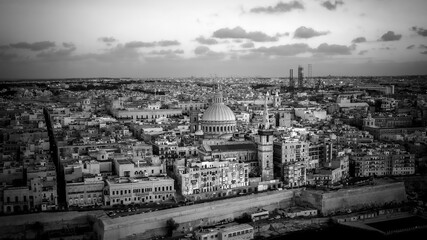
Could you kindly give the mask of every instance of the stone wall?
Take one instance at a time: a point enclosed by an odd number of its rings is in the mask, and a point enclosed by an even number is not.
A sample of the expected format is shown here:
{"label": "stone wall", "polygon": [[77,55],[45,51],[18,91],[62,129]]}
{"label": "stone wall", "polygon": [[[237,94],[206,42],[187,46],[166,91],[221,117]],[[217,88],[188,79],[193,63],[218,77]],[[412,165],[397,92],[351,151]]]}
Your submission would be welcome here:
{"label": "stone wall", "polygon": [[349,209],[356,210],[366,206],[381,205],[388,203],[399,203],[407,200],[405,189],[403,182],[397,182],[395,183],[388,183],[370,186],[359,187],[350,189],[343,189],[335,191],[325,192],[317,190],[303,190],[297,201],[301,204],[308,204],[318,209],[323,214],[329,214],[333,212],[347,210]]}
{"label": "stone wall", "polygon": [[283,190],[281,191],[267,192],[211,202],[186,206],[124,217],[114,218],[109,218],[107,215],[102,217],[95,223],[94,228],[100,240],[121,239],[136,237],[137,238],[149,238],[155,235],[160,236],[166,234],[166,221],[172,219],[179,224],[178,231],[185,231],[192,230],[199,226],[210,225],[225,219],[231,220],[242,215],[244,212],[254,212],[261,208],[272,211],[276,208],[285,208],[290,206],[294,194],[292,190]]}
{"label": "stone wall", "polygon": [[0,216],[0,239],[11,237],[9,238],[14,239],[17,235],[22,233],[25,237],[25,232],[33,230],[31,226],[37,222],[42,225],[44,231],[60,230],[66,227],[79,226],[86,226],[90,227],[91,223],[89,222],[94,222],[98,217],[104,215],[104,211],[96,210],[98,211],[82,212],[73,211],[65,212],[47,212],[27,214],[23,215]]}

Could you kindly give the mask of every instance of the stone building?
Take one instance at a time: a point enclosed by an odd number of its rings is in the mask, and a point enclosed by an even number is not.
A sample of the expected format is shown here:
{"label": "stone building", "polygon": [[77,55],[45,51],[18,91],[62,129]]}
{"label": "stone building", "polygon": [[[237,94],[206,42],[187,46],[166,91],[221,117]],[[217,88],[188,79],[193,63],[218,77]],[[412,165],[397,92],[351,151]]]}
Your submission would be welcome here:
{"label": "stone building", "polygon": [[178,180],[178,184],[182,195],[187,198],[193,200],[209,199],[209,198],[226,196],[230,195],[234,195],[241,191],[245,192],[249,185],[249,169],[247,163],[242,163],[230,161],[207,161],[189,162],[185,160],[181,160],[176,162],[174,166],[174,173]]}
{"label": "stone building", "polygon": [[107,206],[111,206],[119,204],[127,205],[133,203],[156,202],[160,202],[173,199],[175,196],[174,179],[167,177],[154,177],[140,178],[118,177],[116,178],[106,179],[106,185],[104,189],[104,204]]}

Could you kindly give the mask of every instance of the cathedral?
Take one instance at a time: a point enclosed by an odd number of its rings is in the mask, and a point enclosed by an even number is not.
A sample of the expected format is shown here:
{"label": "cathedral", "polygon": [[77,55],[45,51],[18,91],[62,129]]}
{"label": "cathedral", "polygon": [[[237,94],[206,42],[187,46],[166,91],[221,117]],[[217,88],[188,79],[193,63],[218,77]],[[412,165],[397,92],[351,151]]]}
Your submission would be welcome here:
{"label": "cathedral", "polygon": [[[236,142],[230,141],[236,131],[236,118],[233,112],[229,107],[225,105],[222,91],[218,87],[218,90],[213,97],[212,103],[205,111],[201,119],[198,123],[199,135],[203,134],[203,145],[212,145],[223,146],[221,149],[225,155],[230,156],[226,159],[234,159],[238,161],[249,163],[251,167],[256,168],[257,175],[261,177],[262,181],[268,181],[273,179],[273,130],[270,125],[268,119],[268,107],[267,105],[270,99],[269,93],[266,94],[264,98],[264,106],[263,123],[258,130],[258,134],[254,142]],[[248,152],[249,156],[241,158],[244,154],[239,152]],[[252,156],[252,152],[256,151],[256,155]],[[226,160],[225,157],[221,158],[218,160]],[[254,173],[253,169],[250,171]]]}

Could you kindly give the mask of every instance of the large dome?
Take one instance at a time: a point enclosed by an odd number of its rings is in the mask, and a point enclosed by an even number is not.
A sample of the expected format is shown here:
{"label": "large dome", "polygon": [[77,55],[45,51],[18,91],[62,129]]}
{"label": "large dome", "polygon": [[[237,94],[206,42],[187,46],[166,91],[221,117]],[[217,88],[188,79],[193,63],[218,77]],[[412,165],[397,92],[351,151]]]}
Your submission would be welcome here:
{"label": "large dome", "polygon": [[227,136],[231,137],[232,133],[234,133],[236,129],[236,118],[234,114],[230,108],[223,103],[223,98],[222,93],[220,90],[214,97],[212,101],[212,105],[204,112],[201,122],[201,130],[205,133],[204,138],[227,138]]}
{"label": "large dome", "polygon": [[214,121],[216,122],[221,121],[235,121],[236,119],[234,114],[230,108],[222,103],[216,103],[212,105],[204,112],[202,119],[202,121]]}

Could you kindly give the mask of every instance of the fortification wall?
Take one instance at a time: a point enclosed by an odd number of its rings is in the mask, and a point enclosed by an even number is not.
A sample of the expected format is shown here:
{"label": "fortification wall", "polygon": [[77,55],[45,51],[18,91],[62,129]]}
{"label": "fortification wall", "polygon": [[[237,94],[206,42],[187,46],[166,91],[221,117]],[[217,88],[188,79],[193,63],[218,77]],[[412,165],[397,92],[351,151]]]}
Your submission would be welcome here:
{"label": "fortification wall", "polygon": [[184,231],[191,230],[198,226],[209,225],[225,219],[233,219],[242,215],[243,213],[256,211],[259,207],[268,210],[272,210],[276,208],[285,208],[290,206],[294,194],[292,190],[284,190],[250,195],[200,204],[193,205],[141,214],[117,218],[110,218],[106,216],[101,217],[95,225],[94,228],[98,235],[98,239],[110,240],[111,239],[124,239],[129,237],[148,238],[156,235],[158,236],[166,234],[166,221],[172,219],[179,224],[178,231]]}
{"label": "fortification wall", "polygon": [[82,212],[71,211],[67,212],[47,212],[27,214],[23,215],[0,216],[0,236],[6,238],[15,234],[25,233],[26,229],[31,229],[31,226],[37,222],[41,224],[46,231],[53,230],[58,230],[63,228],[67,226],[72,226],[76,225],[83,226],[90,226],[89,219],[93,220],[100,216],[104,215],[104,211],[98,211]]}
{"label": "fortification wall", "polygon": [[341,211],[349,209],[355,210],[366,206],[381,205],[388,203],[399,203],[407,200],[406,196],[405,187],[403,182],[397,182],[395,183],[389,183],[371,186],[367,186],[350,189],[343,189],[336,191],[327,192],[308,190],[304,190],[302,191],[300,200],[310,204],[324,214],[328,214],[337,211]]}

